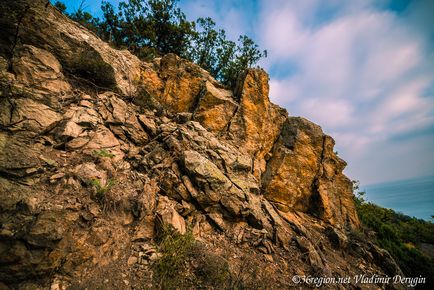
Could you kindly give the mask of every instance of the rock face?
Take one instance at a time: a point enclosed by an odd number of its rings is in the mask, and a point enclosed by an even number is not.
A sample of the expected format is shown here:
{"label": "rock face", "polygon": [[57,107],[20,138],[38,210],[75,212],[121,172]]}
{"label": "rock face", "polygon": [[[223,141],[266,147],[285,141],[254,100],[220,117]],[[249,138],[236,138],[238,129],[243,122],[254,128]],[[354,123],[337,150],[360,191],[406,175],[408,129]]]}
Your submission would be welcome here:
{"label": "rock face", "polygon": [[[24,62],[28,63],[27,70],[36,70],[34,57],[35,49],[17,48],[17,42],[24,38],[26,44],[37,47],[37,61],[41,61],[43,65],[48,66],[52,69],[51,76],[61,64],[64,71],[73,74],[77,77],[87,79],[98,86],[117,89],[124,94],[130,95],[135,92],[136,84],[140,77],[140,70],[141,62],[135,57],[126,51],[115,50],[78,24],[69,19],[50,6],[45,7],[46,1],[42,0],[30,1],[21,0],[2,4],[1,23],[3,40],[0,47],[0,51],[13,62],[17,61],[22,65],[12,66],[14,70],[22,70]],[[19,76],[27,81],[29,74]],[[63,88],[52,85],[57,91]],[[18,30],[18,37],[14,36]],[[30,59],[25,58],[30,54]]]}
{"label": "rock face", "polygon": [[343,175],[342,171],[347,164],[333,152],[334,141],[331,137],[324,135],[320,127],[300,117],[290,117],[286,121],[272,151],[272,156],[267,164],[267,169],[263,177],[262,184],[264,193],[269,200],[275,203],[282,211],[296,210],[313,214],[335,226],[351,225],[353,226],[359,224],[353,200],[351,181]]}
{"label": "rock face", "polygon": [[240,108],[236,113],[228,129],[229,134],[239,143],[246,152],[254,157],[253,171],[259,180],[263,172],[265,171],[266,163],[265,157],[270,151],[281,130],[282,125],[287,118],[287,114],[285,110],[275,105],[270,103],[268,95],[269,94],[268,75],[262,70],[257,69],[255,70],[248,70],[240,79],[236,89],[240,104]]}
{"label": "rock face", "polygon": [[[333,151],[334,141],[316,125],[303,118],[288,116],[285,110],[269,102],[268,75],[261,69],[251,69],[242,74],[234,91],[224,87],[198,66],[170,54],[146,64],[125,51],[115,50],[84,28],[70,20],[44,1],[2,1],[0,5],[0,85],[0,281],[14,287],[37,290],[38,285],[59,289],[92,280],[92,287],[106,287],[105,281],[128,281],[123,284],[111,284],[109,288],[143,287],[138,276],[147,274],[161,255],[155,247],[156,233],[169,226],[182,234],[191,231],[196,239],[214,247],[216,252],[225,250],[233,257],[238,257],[250,249],[265,259],[263,266],[274,273],[276,288],[293,286],[290,278],[277,273],[320,273],[331,276],[349,276],[362,267],[366,273],[381,274],[383,265],[395,265],[388,255],[371,245],[349,239],[348,233],[358,228],[359,224],[353,201],[351,182],[341,173],[346,164]],[[99,281],[96,268],[109,271]],[[388,267],[388,271],[399,272],[399,268]],[[288,258],[295,262],[295,267],[287,264]],[[378,262],[377,256],[385,257],[386,261]]]}

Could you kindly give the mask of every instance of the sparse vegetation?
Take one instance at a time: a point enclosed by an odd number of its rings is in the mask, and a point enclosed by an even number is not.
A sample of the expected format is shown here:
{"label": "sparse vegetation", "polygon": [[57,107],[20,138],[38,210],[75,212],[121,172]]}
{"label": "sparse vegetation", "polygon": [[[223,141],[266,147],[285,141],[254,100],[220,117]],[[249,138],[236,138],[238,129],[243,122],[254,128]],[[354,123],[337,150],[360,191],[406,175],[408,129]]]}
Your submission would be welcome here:
{"label": "sparse vegetation", "polygon": [[233,269],[231,275],[227,284],[227,289],[234,289],[238,290],[247,289],[268,289],[273,284],[270,278],[264,270],[264,265],[253,256],[245,253],[239,258],[240,260],[239,266],[235,269]]}
{"label": "sparse vegetation", "polygon": [[155,283],[162,289],[173,289],[177,287],[182,287],[186,282],[184,276],[187,270],[188,263],[187,258],[191,255],[195,241],[190,230],[183,236],[170,227],[165,227],[158,235],[158,248],[162,255],[160,259],[153,265]]}
{"label": "sparse vegetation", "polygon": [[153,266],[154,274],[154,283],[161,289],[191,289],[195,288],[204,289],[267,289],[269,281],[264,275],[260,262],[253,257],[245,254],[240,257],[238,263],[234,263],[233,267],[229,267],[229,263],[224,254],[218,254],[206,248],[206,246],[200,242],[195,240],[190,230],[185,235],[181,235],[170,227],[166,227],[157,234],[158,249],[162,256]]}
{"label": "sparse vegetation", "polygon": [[207,250],[204,244],[200,243],[195,243],[191,256],[193,268],[193,272],[197,282],[195,283],[198,285],[202,285],[206,288],[223,289],[228,288],[228,284],[231,279],[231,274],[228,261],[223,257]]}
{"label": "sparse vegetation", "polygon": [[418,277],[421,275],[429,279],[434,276],[434,261],[422,253],[419,248],[421,243],[434,244],[434,223],[407,216],[401,213],[396,212],[391,209],[387,209],[366,201],[364,198],[365,192],[358,191],[359,187],[358,182],[354,182],[355,202],[358,214],[365,231],[374,231],[378,245],[390,252],[406,276],[411,277]]}
{"label": "sparse vegetation", "polygon": [[106,197],[107,194],[115,183],[116,182],[112,179],[109,179],[104,185],[100,179],[93,179],[89,181],[89,184],[92,185],[95,190],[95,197],[98,201],[103,202],[105,201]]}
{"label": "sparse vegetation", "polygon": [[100,149],[102,150],[94,150],[92,153],[93,156],[100,158],[112,158],[116,156],[116,155],[111,153],[104,149]]}

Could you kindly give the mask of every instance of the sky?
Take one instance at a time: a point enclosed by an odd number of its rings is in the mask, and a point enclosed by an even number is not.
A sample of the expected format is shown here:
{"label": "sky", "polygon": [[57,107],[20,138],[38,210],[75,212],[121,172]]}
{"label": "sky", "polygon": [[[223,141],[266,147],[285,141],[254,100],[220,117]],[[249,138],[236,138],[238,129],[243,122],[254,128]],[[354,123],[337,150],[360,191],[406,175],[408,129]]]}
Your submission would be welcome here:
{"label": "sky", "polygon": [[[345,173],[352,179],[358,180],[365,185],[430,175],[434,175],[434,18],[431,14],[434,9],[434,0],[215,0],[180,0],[179,5],[190,21],[204,16],[213,18],[219,27],[225,29],[229,38],[235,40],[242,34],[249,35],[269,55],[259,63],[270,75],[270,100],[287,109],[291,116],[302,116],[320,125],[326,134],[331,135],[336,141],[335,151],[348,163]],[[85,5],[87,10],[98,16],[100,1],[88,0]],[[79,6],[80,0],[66,0],[65,4],[72,10]],[[116,7],[118,0],[112,0]]]}

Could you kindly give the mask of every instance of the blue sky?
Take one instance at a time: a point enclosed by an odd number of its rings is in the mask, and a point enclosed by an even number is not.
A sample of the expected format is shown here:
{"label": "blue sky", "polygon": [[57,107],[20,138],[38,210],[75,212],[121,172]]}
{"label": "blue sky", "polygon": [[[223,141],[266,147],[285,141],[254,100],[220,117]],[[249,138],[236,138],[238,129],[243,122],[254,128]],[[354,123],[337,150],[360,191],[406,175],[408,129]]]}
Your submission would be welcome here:
{"label": "blue sky", "polygon": [[[434,19],[431,14],[434,9],[434,0],[293,0],[180,0],[179,5],[190,20],[208,16],[213,18],[219,26],[227,31],[228,36],[234,40],[241,34],[246,34],[252,38],[264,49],[268,50],[268,57],[259,63],[270,73],[270,99],[287,109],[290,115],[303,116],[321,125],[325,132],[334,137],[339,155],[349,163],[345,173],[352,179],[359,179],[363,185],[434,174]],[[100,1],[86,1],[88,11],[98,15]],[[64,1],[71,10],[79,6],[80,0]]]}

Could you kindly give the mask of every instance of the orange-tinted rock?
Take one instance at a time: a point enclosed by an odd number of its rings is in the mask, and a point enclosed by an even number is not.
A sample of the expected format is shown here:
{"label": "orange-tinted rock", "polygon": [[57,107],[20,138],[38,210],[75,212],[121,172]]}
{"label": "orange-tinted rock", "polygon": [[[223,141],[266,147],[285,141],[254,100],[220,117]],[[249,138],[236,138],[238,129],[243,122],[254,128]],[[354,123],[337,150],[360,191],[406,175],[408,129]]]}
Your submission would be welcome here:
{"label": "orange-tinted rock", "polygon": [[138,82],[138,92],[135,97],[134,102],[139,105],[145,107],[151,107],[155,105],[162,94],[164,88],[164,84],[163,80],[159,77],[158,72],[159,60],[156,64],[154,60],[154,63],[143,63],[140,78]]}
{"label": "orange-tinted rock", "polygon": [[267,162],[267,169],[262,180],[263,191],[267,198],[276,204],[280,209],[285,211],[294,210],[313,214],[335,225],[343,226],[347,224],[354,227],[359,224],[354,206],[351,182],[342,173],[346,163],[333,152],[334,141],[331,137],[324,135],[320,127],[302,118],[290,117],[284,125],[279,139],[274,146],[271,159]]}
{"label": "orange-tinted rock", "polygon": [[189,112],[193,110],[196,101],[200,94],[204,82],[209,74],[197,66],[185,60],[183,60],[173,54],[168,54],[163,57],[160,62],[160,67],[159,76],[165,83],[163,92],[158,101],[169,109],[175,112]]}
{"label": "orange-tinted rock", "polygon": [[269,92],[268,75],[266,72],[260,69],[248,69],[240,79],[236,93],[239,97],[240,106],[232,120],[229,127],[228,132],[231,136],[246,152],[254,157],[254,170],[255,176],[259,178],[265,170],[265,156],[271,149],[280,132],[280,129],[286,117],[286,111],[278,106],[271,104],[268,96]]}
{"label": "orange-tinted rock", "polygon": [[346,162],[337,156],[333,151],[334,141],[331,137],[326,136],[324,142],[324,148],[321,175],[317,182],[318,204],[317,213],[319,217],[329,222],[333,225],[350,225],[351,227],[355,227],[359,225],[359,220],[356,211],[353,198],[353,184],[342,172],[346,165]]}
{"label": "orange-tinted rock", "polygon": [[205,128],[213,132],[220,132],[226,129],[230,122],[238,106],[238,105],[234,100],[232,91],[216,87],[210,82],[207,80],[197,108],[194,113],[194,119],[201,123]]}

